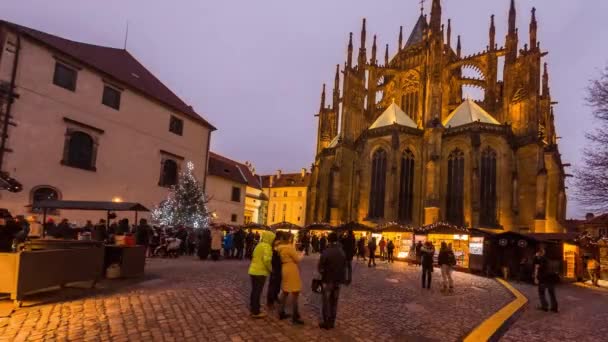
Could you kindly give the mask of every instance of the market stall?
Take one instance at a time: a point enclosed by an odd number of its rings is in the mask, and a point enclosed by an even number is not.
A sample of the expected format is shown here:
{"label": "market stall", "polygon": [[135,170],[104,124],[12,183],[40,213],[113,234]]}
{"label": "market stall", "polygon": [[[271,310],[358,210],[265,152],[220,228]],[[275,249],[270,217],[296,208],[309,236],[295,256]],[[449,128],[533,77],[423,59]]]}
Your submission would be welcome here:
{"label": "market stall", "polygon": [[356,239],[358,239],[363,236],[367,237],[370,233],[373,236],[377,237],[378,242],[381,236],[376,233],[374,228],[357,222],[350,222],[336,227],[336,231],[340,234],[343,232],[351,231],[352,230],[354,234]]}
{"label": "market stall", "polygon": [[431,242],[437,252],[434,257],[437,258],[442,242],[452,245],[452,248],[456,257],[457,267],[465,268],[469,268],[469,240],[472,233],[471,229],[443,222],[439,222],[416,229],[416,242],[418,242],[418,235],[426,235],[426,240]]}
{"label": "market stall", "polygon": [[281,231],[288,232],[294,235],[295,236],[297,236],[299,232],[304,228],[302,227],[297,225],[289,222],[283,222],[277,223],[270,226],[269,228],[274,231]]}
{"label": "market stall", "polygon": [[415,232],[413,227],[396,223],[389,223],[387,224],[381,225],[376,228],[376,233],[379,233],[388,242],[390,239],[395,245],[394,258],[400,260],[404,260],[409,258],[410,251],[414,243]]}

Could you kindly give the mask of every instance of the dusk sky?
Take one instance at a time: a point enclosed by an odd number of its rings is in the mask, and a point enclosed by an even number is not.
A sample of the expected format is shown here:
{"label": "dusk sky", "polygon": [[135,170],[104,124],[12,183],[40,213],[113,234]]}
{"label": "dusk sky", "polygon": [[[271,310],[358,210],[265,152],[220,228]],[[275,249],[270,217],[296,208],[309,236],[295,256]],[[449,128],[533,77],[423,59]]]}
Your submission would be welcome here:
{"label": "dusk sky", "polygon": [[[311,166],[316,142],[316,117],[322,83],[333,84],[335,65],[344,63],[348,33],[353,30],[357,43],[363,16],[368,20],[368,43],[376,33],[381,47],[390,43],[392,57],[395,52],[399,27],[403,24],[406,40],[420,13],[420,0],[315,0],[297,1],[275,0],[181,0],[177,1],[121,0],[90,1],[68,0],[38,0],[0,1],[0,18],[73,40],[115,47],[123,47],[127,20],[129,24],[128,50],[171,89],[219,129],[212,135],[212,150],[236,160],[253,162],[259,174],[281,169],[285,172]],[[536,5],[541,49],[550,52],[544,60],[549,63],[551,92],[554,100],[559,102],[555,109],[557,129],[563,161],[577,166],[585,142],[584,133],[594,126],[590,109],[585,104],[586,85],[608,63],[608,26],[605,21],[608,5],[607,0],[517,0],[518,20],[521,47],[527,41],[531,7]],[[497,42],[503,46],[509,0],[443,0],[443,21],[452,18],[453,39],[462,34],[463,55],[483,51],[487,45],[490,14],[496,14]],[[581,216],[586,212],[569,197],[568,217]],[[430,8],[430,1],[426,1],[426,13]]]}

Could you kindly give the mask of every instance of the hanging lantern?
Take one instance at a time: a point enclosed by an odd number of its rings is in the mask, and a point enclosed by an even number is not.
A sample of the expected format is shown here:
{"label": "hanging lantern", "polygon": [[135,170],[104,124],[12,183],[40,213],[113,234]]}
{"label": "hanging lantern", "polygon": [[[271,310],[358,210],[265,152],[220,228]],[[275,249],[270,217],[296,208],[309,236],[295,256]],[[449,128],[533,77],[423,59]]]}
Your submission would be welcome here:
{"label": "hanging lantern", "polygon": [[523,248],[527,247],[528,243],[526,240],[520,239],[518,242],[518,246],[522,248]]}

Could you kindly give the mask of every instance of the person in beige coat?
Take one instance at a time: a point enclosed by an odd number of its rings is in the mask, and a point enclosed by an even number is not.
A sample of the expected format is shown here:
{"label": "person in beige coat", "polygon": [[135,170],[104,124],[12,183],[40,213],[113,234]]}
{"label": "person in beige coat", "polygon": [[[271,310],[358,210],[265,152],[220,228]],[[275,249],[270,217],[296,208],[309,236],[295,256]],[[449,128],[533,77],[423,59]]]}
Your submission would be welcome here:
{"label": "person in beige coat", "polygon": [[293,242],[293,236],[291,233],[288,238],[276,248],[281,259],[282,265],[282,278],[281,287],[282,291],[280,299],[279,318],[281,319],[285,319],[289,317],[285,312],[285,308],[288,297],[291,295],[292,303],[292,323],[300,325],[304,323],[300,317],[298,307],[298,297],[302,289],[302,285],[298,265],[302,258],[302,253],[298,253],[295,248]]}
{"label": "person in beige coat", "polygon": [[219,258],[221,249],[222,249],[223,234],[220,228],[214,226],[211,230],[211,254],[212,260],[217,261]]}

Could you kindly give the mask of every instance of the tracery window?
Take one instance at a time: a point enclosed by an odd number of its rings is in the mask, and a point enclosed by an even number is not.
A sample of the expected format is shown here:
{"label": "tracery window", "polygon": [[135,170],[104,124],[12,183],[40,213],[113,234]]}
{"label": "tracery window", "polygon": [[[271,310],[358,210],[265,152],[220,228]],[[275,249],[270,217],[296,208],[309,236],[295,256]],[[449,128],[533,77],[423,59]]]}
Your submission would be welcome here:
{"label": "tracery window", "polygon": [[459,149],[455,149],[448,157],[448,168],[447,191],[447,218],[448,222],[458,225],[463,225],[464,217],[463,213],[464,193],[464,153]]}
{"label": "tracery window", "polygon": [[386,152],[382,149],[379,149],[373,154],[372,159],[371,186],[369,208],[369,218],[382,218],[384,215],[384,209],[386,186],[387,156]]}
{"label": "tracery window", "polygon": [[497,167],[497,153],[489,147],[482,151],[481,159],[480,180],[480,224],[490,226],[496,225],[497,217],[496,213],[497,209],[496,173]]}
{"label": "tracery window", "polygon": [[413,153],[409,149],[403,152],[401,160],[400,188],[399,199],[399,205],[398,212],[399,220],[405,222],[411,222],[413,217],[413,198],[414,190],[413,192],[414,178],[414,167],[415,161]]}

